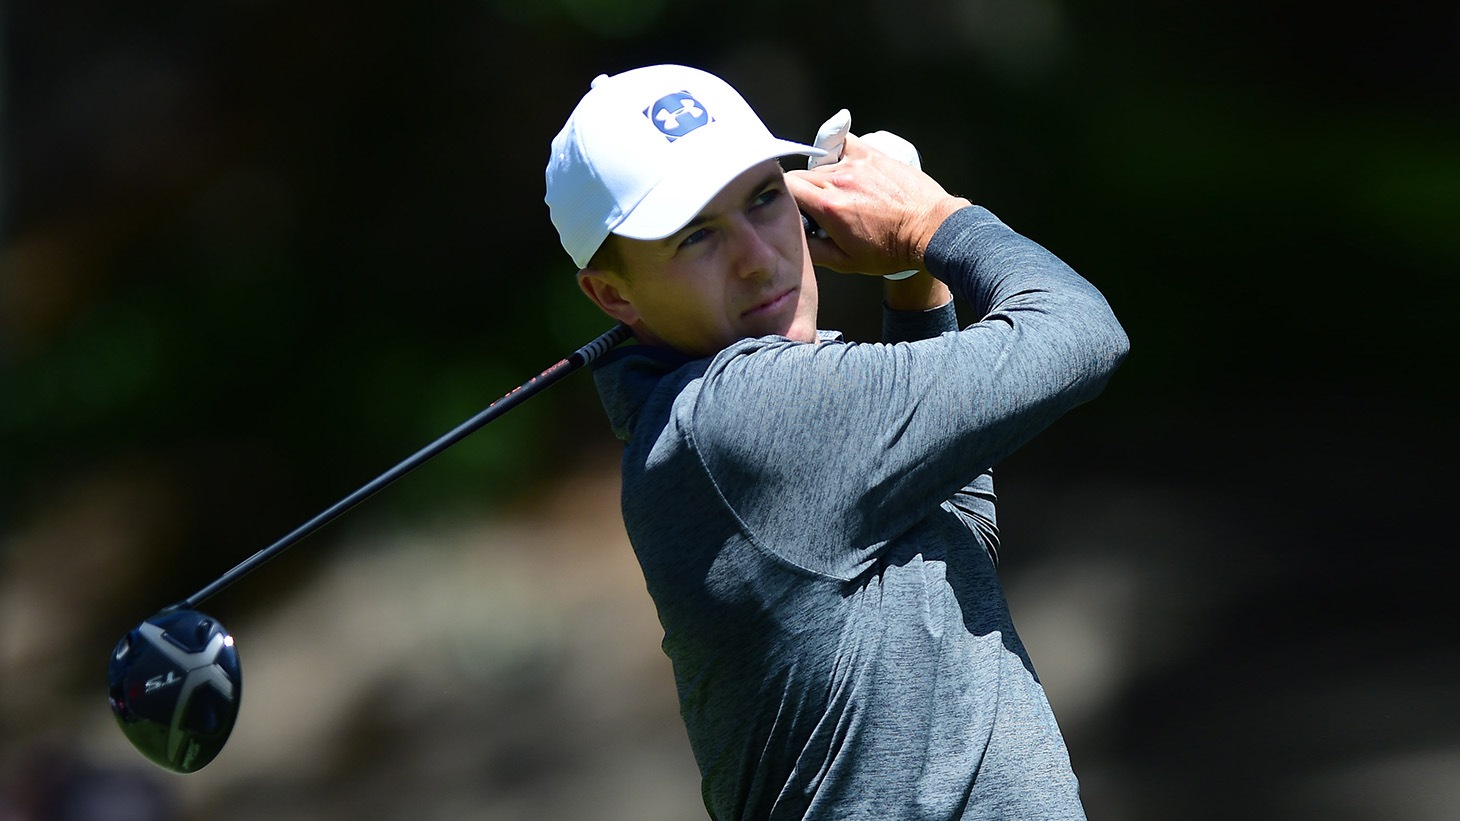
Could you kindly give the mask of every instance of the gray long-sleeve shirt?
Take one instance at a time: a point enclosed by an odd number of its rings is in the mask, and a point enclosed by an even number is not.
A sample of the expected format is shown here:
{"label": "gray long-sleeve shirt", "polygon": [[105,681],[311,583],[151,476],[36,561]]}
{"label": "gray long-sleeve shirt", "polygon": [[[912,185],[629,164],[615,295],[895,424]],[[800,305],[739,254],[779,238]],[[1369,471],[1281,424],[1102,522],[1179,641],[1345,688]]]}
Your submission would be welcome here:
{"label": "gray long-sleeve shirt", "polygon": [[1009,229],[986,210],[971,206],[948,218],[926,250],[928,269],[977,311],[981,320],[958,332],[950,309],[888,317],[889,344],[853,344],[825,332],[817,345],[776,337],[741,340],[710,358],[692,360],[663,349],[637,345],[614,352],[594,370],[599,391],[617,435],[627,442],[622,464],[624,521],[664,629],[663,648],[673,663],[683,717],[702,776],[705,805],[714,819],[971,819],[1084,818],[1064,741],[1006,606],[993,561],[998,539],[990,468],[1065,412],[1096,395],[1127,352],[1127,338],[1099,292],[1046,250]]}

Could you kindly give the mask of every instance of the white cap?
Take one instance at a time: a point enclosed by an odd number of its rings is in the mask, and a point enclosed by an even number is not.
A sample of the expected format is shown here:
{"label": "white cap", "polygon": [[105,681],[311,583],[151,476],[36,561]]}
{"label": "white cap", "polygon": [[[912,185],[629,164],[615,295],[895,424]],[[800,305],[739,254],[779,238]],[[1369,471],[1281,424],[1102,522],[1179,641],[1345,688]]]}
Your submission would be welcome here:
{"label": "white cap", "polygon": [[765,160],[788,155],[820,156],[823,149],[775,138],[739,93],[718,77],[700,70],[676,65],[660,65],[636,69],[613,76],[599,75],[554,140],[546,174],[546,201],[563,245],[579,269],[586,267],[610,232],[633,239],[661,239],[674,233],[695,217],[720,190],[748,169]]}

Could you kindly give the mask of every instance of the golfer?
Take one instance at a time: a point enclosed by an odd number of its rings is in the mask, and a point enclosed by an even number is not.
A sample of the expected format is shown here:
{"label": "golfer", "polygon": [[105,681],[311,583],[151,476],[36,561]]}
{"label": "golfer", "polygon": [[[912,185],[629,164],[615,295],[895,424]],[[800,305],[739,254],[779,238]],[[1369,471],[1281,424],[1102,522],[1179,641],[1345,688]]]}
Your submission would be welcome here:
{"label": "golfer", "polygon": [[[1027,651],[1016,633],[995,571],[999,541],[990,468],[1072,408],[1096,396],[1128,350],[1127,338],[1101,294],[1050,253],[928,177],[849,135],[841,162],[784,173],[778,158],[824,154],[816,147],[776,139],[737,92],[716,76],[682,66],[652,66],[596,80],[554,140],[546,175],[549,211],[589,300],[631,328],[638,343],[612,352],[595,367],[595,380],[615,434],[626,443],[622,463],[624,521],[661,622],[707,811],[713,819],[1065,819],[1085,817],[1067,749]],[[920,273],[885,285],[884,342],[858,345],[817,327],[817,283],[812,262],[849,274]],[[977,320],[960,331],[950,295],[964,299]],[[800,211],[824,228],[827,237],[808,239]]]}

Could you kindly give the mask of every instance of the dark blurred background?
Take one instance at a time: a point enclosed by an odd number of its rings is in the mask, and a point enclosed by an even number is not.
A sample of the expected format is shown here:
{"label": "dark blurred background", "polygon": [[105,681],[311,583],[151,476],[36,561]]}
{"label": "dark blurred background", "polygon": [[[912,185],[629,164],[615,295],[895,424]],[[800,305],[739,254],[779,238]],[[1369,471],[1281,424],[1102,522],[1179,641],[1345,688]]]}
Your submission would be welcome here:
{"label": "dark blurred background", "polygon": [[[1068,738],[1092,818],[1450,819],[1460,814],[1460,658],[1446,514],[1457,493],[1452,395],[1460,237],[1460,117],[1454,17],[1438,5],[933,0],[696,4],[649,0],[494,0],[409,4],[233,0],[129,4],[20,0],[0,6],[0,231],[0,818],[703,818],[654,618],[617,519],[613,442],[587,377],[576,377],[490,427],[206,605],[240,637],[249,691],[231,747],[202,774],[174,777],[143,762],[113,727],[103,698],[103,656],[130,625],[194,590],[607,327],[577,290],[541,199],[548,143],[594,75],[657,62],[688,62],[726,76],[782,136],[809,140],[827,115],[848,106],[856,132],[889,129],[917,143],[929,172],[1059,254],[1104,290],[1133,338],[1133,354],[1106,392],[1001,467],[1008,595]],[[871,339],[879,322],[877,284],[823,274],[823,325]]]}

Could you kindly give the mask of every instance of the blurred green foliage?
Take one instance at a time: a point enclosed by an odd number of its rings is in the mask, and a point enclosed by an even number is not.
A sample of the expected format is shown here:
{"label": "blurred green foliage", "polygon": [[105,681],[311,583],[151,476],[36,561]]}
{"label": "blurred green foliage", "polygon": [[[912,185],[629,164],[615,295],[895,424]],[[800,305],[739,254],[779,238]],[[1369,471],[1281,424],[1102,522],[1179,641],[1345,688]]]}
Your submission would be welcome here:
{"label": "blurred green foliage", "polygon": [[[661,60],[693,63],[724,74],[787,136],[807,138],[830,111],[849,106],[858,130],[892,129],[919,144],[929,171],[1064,257],[1105,289],[1134,337],[1134,356],[1109,393],[1107,423],[1136,426],[1170,401],[1225,403],[1244,392],[1389,390],[1423,403],[1437,400],[1442,383],[1417,377],[1456,364],[1442,307],[1453,303],[1460,168],[1453,64],[1441,62],[1442,34],[1416,11],[1393,12],[1380,24],[1323,8],[1323,39],[1302,6],[1027,3],[998,0],[812,3],[745,2],[722,8],[648,0],[492,1],[417,5],[230,3],[119,9],[92,2],[63,17],[27,1],[8,9],[0,436],[6,515],[16,521],[63,478],[141,454],[175,475],[198,532],[220,555],[236,558],[367,480],[608,326],[578,293],[540,199],[547,144],[592,76]],[[588,377],[582,375],[473,437],[379,502],[418,512],[507,501],[571,464],[581,448],[611,443]],[[826,324],[875,328],[876,295],[834,284]]]}

